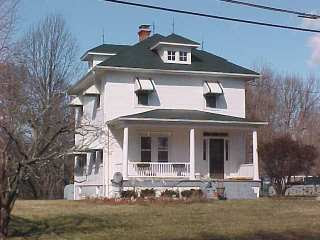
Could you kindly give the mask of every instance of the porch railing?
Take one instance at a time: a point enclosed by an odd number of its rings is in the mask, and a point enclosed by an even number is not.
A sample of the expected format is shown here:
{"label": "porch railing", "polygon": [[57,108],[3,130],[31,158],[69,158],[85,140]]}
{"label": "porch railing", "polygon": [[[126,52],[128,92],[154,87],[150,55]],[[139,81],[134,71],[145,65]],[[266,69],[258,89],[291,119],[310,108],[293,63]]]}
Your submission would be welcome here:
{"label": "porch railing", "polygon": [[152,162],[129,162],[128,165],[128,176],[131,177],[174,177],[178,178],[183,177],[189,177],[190,173],[190,164],[189,162],[185,163],[179,162],[175,163],[169,162],[171,163],[165,162],[166,163]]}
{"label": "porch railing", "polygon": [[253,178],[254,172],[254,165],[252,164],[241,164],[239,170],[239,175],[240,177],[244,177]]}

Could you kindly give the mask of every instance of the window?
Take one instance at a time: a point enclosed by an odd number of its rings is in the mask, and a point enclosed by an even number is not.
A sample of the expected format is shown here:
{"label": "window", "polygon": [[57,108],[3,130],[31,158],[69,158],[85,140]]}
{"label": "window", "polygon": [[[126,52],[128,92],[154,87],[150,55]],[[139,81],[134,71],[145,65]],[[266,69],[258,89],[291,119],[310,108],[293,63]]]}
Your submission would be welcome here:
{"label": "window", "polygon": [[141,137],[141,162],[151,162],[151,137]]}
{"label": "window", "polygon": [[96,107],[97,109],[100,108],[101,102],[100,95],[97,95],[96,98]]}
{"label": "window", "polygon": [[179,56],[179,60],[182,61],[187,61],[187,52],[180,51]]}
{"label": "window", "polygon": [[229,141],[227,140],[225,140],[225,147],[226,161],[230,160],[229,159]]}
{"label": "window", "polygon": [[96,154],[98,153],[95,151],[94,150],[91,154],[91,163],[92,165],[96,165],[97,159]]}
{"label": "window", "polygon": [[149,93],[147,92],[141,92],[137,93],[138,100],[138,104],[141,105],[145,105],[145,106],[149,105]]}
{"label": "window", "polygon": [[171,61],[175,61],[175,53],[177,52],[173,51],[168,51],[168,60]]}
{"label": "window", "polygon": [[166,137],[158,137],[158,162],[168,162],[168,138]]}
{"label": "window", "polygon": [[79,127],[81,125],[81,121],[84,113],[83,108],[83,106],[77,108],[76,123],[76,127]]}
{"label": "window", "polygon": [[216,108],[217,106],[217,96],[212,94],[208,95],[205,96],[206,102],[206,107],[211,108]]}
{"label": "window", "polygon": [[203,160],[207,160],[207,141],[205,138],[203,141]]}
{"label": "window", "polygon": [[82,154],[78,156],[77,161],[77,172],[79,176],[82,176],[86,174],[87,157],[87,155],[86,154]]}

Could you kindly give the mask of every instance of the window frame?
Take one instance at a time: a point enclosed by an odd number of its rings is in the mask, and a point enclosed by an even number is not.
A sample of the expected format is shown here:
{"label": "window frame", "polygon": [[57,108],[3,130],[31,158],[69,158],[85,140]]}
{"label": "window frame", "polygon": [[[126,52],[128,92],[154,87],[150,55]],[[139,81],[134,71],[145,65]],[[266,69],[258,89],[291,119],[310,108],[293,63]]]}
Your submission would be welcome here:
{"label": "window frame", "polygon": [[[138,106],[150,106],[150,101],[149,96],[150,98],[150,93],[141,91],[136,93],[137,98],[137,102]],[[142,97],[146,98],[143,100],[146,100],[146,103],[142,103],[144,102],[140,100],[144,99]]]}
{"label": "window frame", "polygon": [[[205,107],[208,108],[213,109],[217,109],[218,107],[218,98],[219,96],[215,94],[209,94],[204,96],[205,100]],[[214,100],[214,106],[212,106],[208,103],[210,103],[209,98],[215,99]]]}
{"label": "window frame", "polygon": [[101,96],[99,93],[96,97],[96,109],[100,109],[101,107]]}
{"label": "window frame", "polygon": [[[157,162],[161,162],[163,163],[168,162],[169,162],[169,137],[167,136],[159,136],[155,137],[157,138],[157,149],[156,147],[157,155]],[[161,138],[165,138],[166,139],[167,145],[166,144],[165,148],[160,148],[160,143],[159,139]],[[159,158],[159,153],[162,152],[166,152],[167,154],[167,158],[166,160],[162,160],[160,161]]]}
{"label": "window frame", "polygon": [[[150,136],[140,136],[140,162],[152,162],[152,137]],[[142,139],[144,138],[149,138],[150,140],[150,148],[142,148]],[[150,161],[145,161],[141,158],[144,158],[141,156],[143,156],[142,152],[149,152],[150,154]]]}
{"label": "window frame", "polygon": [[174,50],[168,50],[167,53],[167,61],[170,61],[175,62],[176,60],[176,51]]}
{"label": "window frame", "polygon": [[87,173],[87,169],[88,163],[87,154],[80,154],[77,158],[77,170],[78,176],[85,176]]}
{"label": "window frame", "polygon": [[188,53],[185,51],[179,51],[179,61],[182,62],[187,62],[188,60]]}

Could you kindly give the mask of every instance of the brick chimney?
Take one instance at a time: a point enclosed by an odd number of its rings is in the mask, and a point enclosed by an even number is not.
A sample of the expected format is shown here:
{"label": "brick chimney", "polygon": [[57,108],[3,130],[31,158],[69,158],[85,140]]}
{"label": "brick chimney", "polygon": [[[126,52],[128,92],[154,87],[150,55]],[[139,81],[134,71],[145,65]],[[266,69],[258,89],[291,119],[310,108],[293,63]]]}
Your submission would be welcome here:
{"label": "brick chimney", "polygon": [[144,24],[145,25],[141,25],[140,24],[138,33],[139,37],[139,41],[142,41],[146,39],[150,36],[151,31],[150,29],[150,25]]}

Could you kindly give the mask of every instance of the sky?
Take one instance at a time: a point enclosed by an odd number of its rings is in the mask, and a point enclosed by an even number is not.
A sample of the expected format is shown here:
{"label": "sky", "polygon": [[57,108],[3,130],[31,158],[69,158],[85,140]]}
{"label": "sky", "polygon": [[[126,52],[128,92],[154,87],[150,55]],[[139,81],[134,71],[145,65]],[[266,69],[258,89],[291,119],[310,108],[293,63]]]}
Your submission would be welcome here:
{"label": "sky", "polygon": [[[18,32],[15,37],[19,38],[29,30],[31,26],[35,24],[49,14],[61,14],[65,19],[69,29],[77,40],[79,48],[79,57],[87,50],[98,45],[102,44],[103,29],[105,43],[124,44],[135,44],[138,40],[138,26],[142,24],[154,24],[156,33],[167,35],[173,33],[172,23],[174,18],[175,33],[199,42],[203,42],[204,50],[225,58],[230,61],[248,68],[263,64],[268,65],[279,72],[299,74],[305,76],[311,73],[320,75],[320,34],[293,31],[205,18],[122,5],[106,2],[102,0],[21,0],[18,13],[18,22],[17,26]],[[235,5],[217,0],[127,0],[129,1],[210,14],[294,26],[312,28],[320,30],[320,20],[305,20],[292,15]],[[306,1],[296,0],[283,0],[279,1],[269,0],[242,0],[252,3],[260,4],[306,12],[320,13],[320,5],[319,0],[310,0]]]}

